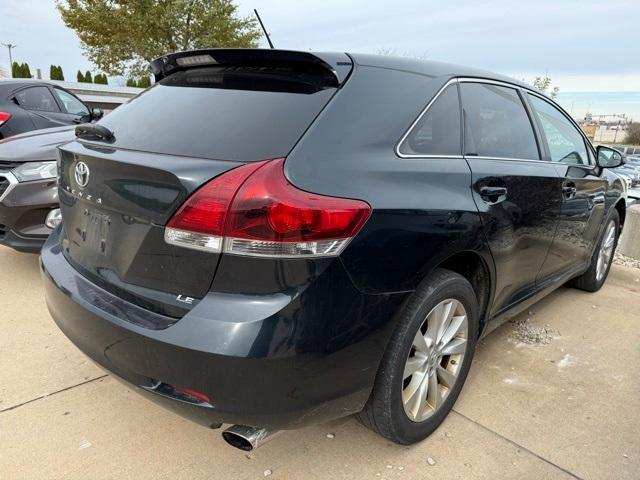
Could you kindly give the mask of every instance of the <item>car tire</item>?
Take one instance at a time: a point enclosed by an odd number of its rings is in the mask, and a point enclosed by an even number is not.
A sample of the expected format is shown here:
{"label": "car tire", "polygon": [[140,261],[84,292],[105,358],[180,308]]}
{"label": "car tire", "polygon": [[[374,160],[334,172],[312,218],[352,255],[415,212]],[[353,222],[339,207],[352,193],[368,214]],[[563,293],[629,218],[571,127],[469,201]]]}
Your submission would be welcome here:
{"label": "car tire", "polygon": [[[423,281],[404,306],[380,365],[371,395],[363,410],[356,416],[362,424],[395,443],[407,445],[423,440],[439,426],[452,408],[463,386],[471,364],[478,335],[478,300],[470,283],[462,276],[452,271],[437,269]],[[405,372],[413,370],[419,363],[424,367],[407,377]],[[417,348],[416,343],[422,343],[418,336],[418,331],[426,343]],[[459,323],[457,333],[451,338],[451,333]],[[466,322],[460,319],[464,311]],[[438,325],[448,325],[448,329]],[[438,391],[441,398],[438,404]]]}
{"label": "car tire", "polygon": [[[607,278],[612,265],[620,233],[620,218],[618,212],[614,208],[608,219],[604,231],[592,256],[589,268],[585,273],[571,281],[570,285],[578,289],[590,292],[596,292],[603,286]],[[606,264],[601,266],[600,262],[603,254],[606,258]]]}

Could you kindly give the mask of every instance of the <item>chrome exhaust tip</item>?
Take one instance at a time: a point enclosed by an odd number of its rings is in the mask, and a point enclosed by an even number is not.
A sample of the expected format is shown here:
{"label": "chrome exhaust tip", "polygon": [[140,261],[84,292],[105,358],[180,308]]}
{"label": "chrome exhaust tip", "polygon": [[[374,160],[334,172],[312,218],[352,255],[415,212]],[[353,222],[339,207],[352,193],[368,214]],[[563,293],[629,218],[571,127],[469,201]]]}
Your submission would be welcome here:
{"label": "chrome exhaust tip", "polygon": [[233,425],[222,432],[222,435],[225,441],[230,445],[244,451],[253,451],[274,437],[280,431],[239,425]]}

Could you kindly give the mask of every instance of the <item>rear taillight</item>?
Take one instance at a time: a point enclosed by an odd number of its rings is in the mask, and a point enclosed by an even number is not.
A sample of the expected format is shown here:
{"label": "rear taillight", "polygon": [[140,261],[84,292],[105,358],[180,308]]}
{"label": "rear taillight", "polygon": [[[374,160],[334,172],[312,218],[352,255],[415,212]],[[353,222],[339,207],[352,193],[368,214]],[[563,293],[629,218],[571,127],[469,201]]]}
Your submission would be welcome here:
{"label": "rear taillight", "polygon": [[7,122],[11,117],[11,113],[10,115],[9,113],[0,111],[0,126],[1,126]]}
{"label": "rear taillight", "polygon": [[167,224],[165,231],[165,239],[167,243],[199,250],[218,252],[222,252],[225,220],[234,196],[244,181],[255,171],[262,166],[264,162],[243,165],[213,179],[199,189],[190,197],[185,202]]}
{"label": "rear taillight", "polygon": [[299,190],[288,182],[283,172],[284,158],[271,161],[243,165],[214,179],[195,192],[178,211],[166,226],[165,238],[168,243],[201,250],[253,256],[281,257],[335,256],[339,254],[365,223],[371,212],[370,206],[363,201],[323,196]]}

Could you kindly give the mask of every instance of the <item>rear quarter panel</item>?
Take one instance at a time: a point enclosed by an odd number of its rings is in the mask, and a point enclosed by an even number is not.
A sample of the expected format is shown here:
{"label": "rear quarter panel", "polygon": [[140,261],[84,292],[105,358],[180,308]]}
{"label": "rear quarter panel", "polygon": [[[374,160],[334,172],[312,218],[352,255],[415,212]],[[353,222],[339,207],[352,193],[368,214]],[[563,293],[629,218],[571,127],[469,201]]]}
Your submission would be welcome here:
{"label": "rear quarter panel", "polygon": [[329,104],[289,156],[285,165],[285,172],[290,181],[299,188],[316,193],[365,200],[373,207],[373,215],[340,257],[356,287],[365,293],[376,294],[414,290],[423,278],[435,267],[453,254],[464,251],[477,251],[489,266],[493,264],[484,240],[480,218],[472,198],[471,173],[467,164],[462,158],[446,158],[406,159],[398,157],[395,152],[397,142],[434,95],[450,77],[446,76],[436,78],[394,70],[356,65],[350,79]]}

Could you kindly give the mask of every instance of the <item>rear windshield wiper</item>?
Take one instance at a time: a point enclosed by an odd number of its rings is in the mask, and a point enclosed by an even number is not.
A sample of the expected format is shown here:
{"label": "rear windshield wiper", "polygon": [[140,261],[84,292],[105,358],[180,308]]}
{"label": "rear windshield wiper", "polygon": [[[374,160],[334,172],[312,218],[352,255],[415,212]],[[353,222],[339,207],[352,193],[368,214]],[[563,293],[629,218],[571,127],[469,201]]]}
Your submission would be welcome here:
{"label": "rear windshield wiper", "polygon": [[109,129],[103,125],[95,124],[84,124],[76,126],[75,131],[76,137],[81,139],[94,140],[109,142],[113,142],[115,139],[114,133]]}

